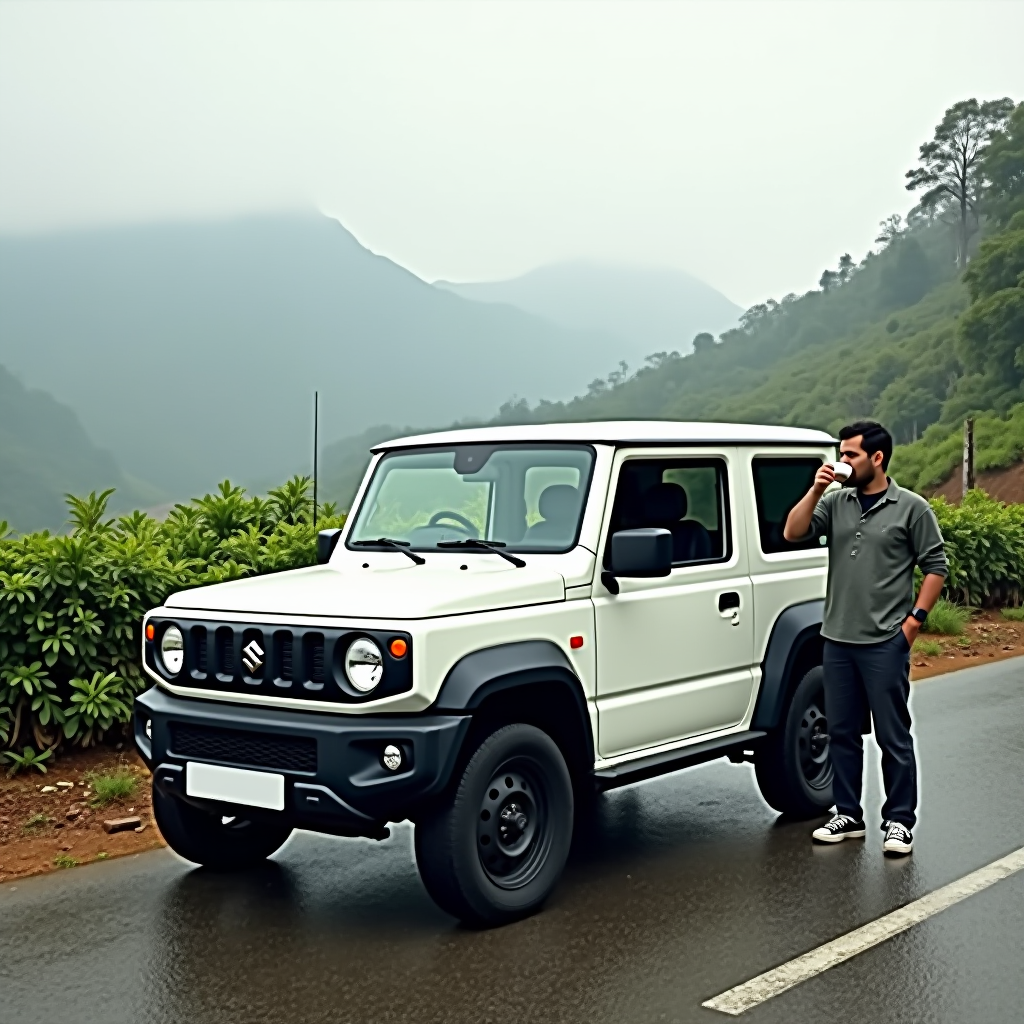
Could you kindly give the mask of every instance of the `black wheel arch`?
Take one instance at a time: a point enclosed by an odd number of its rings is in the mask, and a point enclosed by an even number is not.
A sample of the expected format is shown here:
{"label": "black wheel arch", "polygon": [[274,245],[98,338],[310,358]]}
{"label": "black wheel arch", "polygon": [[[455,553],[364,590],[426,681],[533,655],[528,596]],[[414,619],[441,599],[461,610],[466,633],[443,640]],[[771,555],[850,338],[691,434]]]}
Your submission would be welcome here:
{"label": "black wheel arch", "polygon": [[788,698],[805,674],[814,667],[823,663],[823,642],[820,631],[824,615],[824,600],[819,599],[790,606],[781,613],[774,624],[762,666],[762,681],[751,724],[751,729],[773,730],[782,722]]}
{"label": "black wheel arch", "polygon": [[463,743],[464,749],[471,751],[481,736],[504,724],[519,722],[536,726],[551,735],[562,751],[574,780],[588,774],[593,767],[594,743],[587,701],[582,683],[565,652],[550,640],[529,640],[497,645],[466,654],[449,670],[431,710],[440,713],[470,713],[474,723]]}

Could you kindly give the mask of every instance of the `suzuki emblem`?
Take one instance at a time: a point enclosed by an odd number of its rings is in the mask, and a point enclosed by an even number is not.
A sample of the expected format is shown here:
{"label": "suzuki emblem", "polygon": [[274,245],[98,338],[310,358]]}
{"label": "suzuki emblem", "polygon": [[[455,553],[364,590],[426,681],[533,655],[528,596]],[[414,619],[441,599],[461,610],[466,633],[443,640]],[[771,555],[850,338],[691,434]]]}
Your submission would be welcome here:
{"label": "suzuki emblem", "polygon": [[255,674],[263,665],[263,661],[264,651],[254,639],[244,647],[242,653],[242,662],[250,674]]}

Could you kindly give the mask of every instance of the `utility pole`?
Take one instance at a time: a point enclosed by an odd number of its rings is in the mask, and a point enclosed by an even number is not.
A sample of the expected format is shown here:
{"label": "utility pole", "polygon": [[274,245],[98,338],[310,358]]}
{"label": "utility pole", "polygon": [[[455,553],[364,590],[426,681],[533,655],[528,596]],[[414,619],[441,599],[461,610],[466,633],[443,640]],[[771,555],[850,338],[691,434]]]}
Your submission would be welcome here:
{"label": "utility pole", "polygon": [[318,476],[318,391],[314,392],[314,441],[313,464],[313,526],[314,536],[316,533],[318,492],[317,488]]}
{"label": "utility pole", "polygon": [[974,459],[975,453],[974,430],[974,418],[970,417],[964,420],[962,479],[963,498],[967,495],[968,491],[975,487],[975,478]]}

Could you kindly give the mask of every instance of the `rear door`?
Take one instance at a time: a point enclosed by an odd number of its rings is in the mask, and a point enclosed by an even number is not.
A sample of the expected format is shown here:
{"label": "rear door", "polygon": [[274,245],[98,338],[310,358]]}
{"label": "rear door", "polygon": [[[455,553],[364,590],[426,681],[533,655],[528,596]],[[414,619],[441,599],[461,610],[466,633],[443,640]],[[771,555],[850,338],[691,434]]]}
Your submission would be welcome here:
{"label": "rear door", "polygon": [[670,576],[656,579],[619,579],[619,594],[613,595],[597,580],[594,586],[597,642],[598,746],[600,757],[610,758],[729,729],[742,723],[752,699],[753,620],[745,541],[738,502],[736,449],[684,449],[620,450],[613,466],[614,500],[602,533],[602,552],[607,565],[608,538],[613,530],[649,526],[665,527],[674,533],[676,561]]}

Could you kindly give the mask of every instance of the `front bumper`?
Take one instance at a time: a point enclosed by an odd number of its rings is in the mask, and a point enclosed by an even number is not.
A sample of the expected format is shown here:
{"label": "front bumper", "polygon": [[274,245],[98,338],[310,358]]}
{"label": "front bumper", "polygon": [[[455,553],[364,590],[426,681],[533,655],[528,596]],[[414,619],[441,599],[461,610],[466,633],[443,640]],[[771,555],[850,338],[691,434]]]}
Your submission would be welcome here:
{"label": "front bumper", "polygon": [[[155,687],[135,698],[134,737],[139,752],[154,774],[154,785],[171,795],[225,814],[238,814],[239,805],[213,802],[188,796],[185,787],[186,764],[191,761],[279,773],[285,777],[285,807],[283,811],[246,809],[251,816],[314,831],[381,838],[385,823],[415,816],[416,808],[445,788],[471,720],[468,716],[412,715],[350,716],[301,712],[177,697]],[[386,746],[395,745],[402,751],[402,764],[395,772],[386,768],[381,757]]]}

